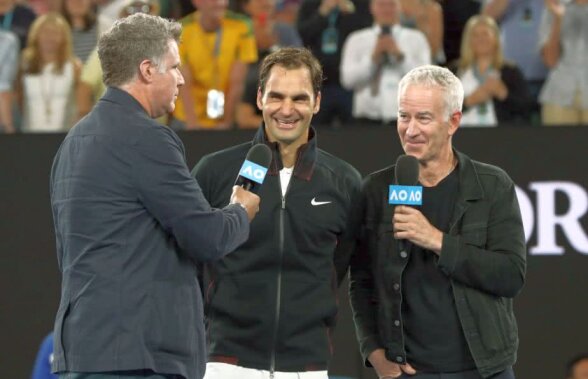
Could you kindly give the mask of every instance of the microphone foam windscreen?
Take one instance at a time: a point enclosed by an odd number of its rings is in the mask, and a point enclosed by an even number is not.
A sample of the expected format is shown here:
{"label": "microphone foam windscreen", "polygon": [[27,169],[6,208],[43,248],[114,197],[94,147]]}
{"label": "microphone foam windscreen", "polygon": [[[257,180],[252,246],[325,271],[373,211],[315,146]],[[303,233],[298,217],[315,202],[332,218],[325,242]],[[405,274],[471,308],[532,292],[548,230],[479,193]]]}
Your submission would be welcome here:
{"label": "microphone foam windscreen", "polygon": [[413,186],[418,183],[419,171],[419,165],[418,161],[414,156],[406,155],[400,155],[396,162],[395,170],[396,184],[400,185]]}
{"label": "microphone foam windscreen", "polygon": [[247,154],[246,160],[254,163],[266,168],[270,166],[272,155],[270,148],[266,144],[259,143],[250,148]]}

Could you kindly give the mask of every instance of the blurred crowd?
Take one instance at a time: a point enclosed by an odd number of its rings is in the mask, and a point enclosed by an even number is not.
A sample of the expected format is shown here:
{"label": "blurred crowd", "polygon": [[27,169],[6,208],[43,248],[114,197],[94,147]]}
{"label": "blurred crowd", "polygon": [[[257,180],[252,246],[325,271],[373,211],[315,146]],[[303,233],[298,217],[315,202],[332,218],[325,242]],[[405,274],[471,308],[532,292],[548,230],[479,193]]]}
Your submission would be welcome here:
{"label": "blurred crowd", "polygon": [[392,124],[396,122],[397,84],[403,75],[416,66],[432,63],[449,67],[463,82],[465,96],[462,125],[475,127],[561,125],[588,125],[588,0],[0,0],[0,132],[60,132],[70,128],[89,111],[105,90],[96,45],[100,34],[119,18],[138,12],[155,14],[182,21],[183,28],[180,52],[185,85],[181,89],[175,111],[160,121],[177,130],[256,128],[263,121],[258,106],[258,62],[271,51],[283,46],[307,46],[323,65],[326,80],[323,84],[321,108],[314,121],[317,127],[339,128],[354,124],[366,126]]}

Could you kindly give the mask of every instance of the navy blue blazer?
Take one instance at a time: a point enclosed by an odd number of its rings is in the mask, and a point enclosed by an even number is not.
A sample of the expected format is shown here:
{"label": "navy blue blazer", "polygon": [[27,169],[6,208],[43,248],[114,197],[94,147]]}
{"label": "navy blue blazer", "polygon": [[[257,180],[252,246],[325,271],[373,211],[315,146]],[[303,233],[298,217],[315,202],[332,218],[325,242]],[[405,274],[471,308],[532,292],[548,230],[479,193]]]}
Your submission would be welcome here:
{"label": "navy blue blazer", "polygon": [[125,91],[110,87],[92,111],[67,134],[55,157],[50,178],[52,212],[55,225],[58,263],[62,276],[61,302],[56,316],[53,371],[93,372],[150,369],[163,374],[178,374],[190,379],[203,377],[205,368],[206,354],[201,293],[196,277],[195,262],[217,259],[232,251],[249,237],[249,223],[245,210],[238,205],[230,205],[222,209],[212,209],[186,164],[183,144],[173,131],[151,119],[139,103]]}

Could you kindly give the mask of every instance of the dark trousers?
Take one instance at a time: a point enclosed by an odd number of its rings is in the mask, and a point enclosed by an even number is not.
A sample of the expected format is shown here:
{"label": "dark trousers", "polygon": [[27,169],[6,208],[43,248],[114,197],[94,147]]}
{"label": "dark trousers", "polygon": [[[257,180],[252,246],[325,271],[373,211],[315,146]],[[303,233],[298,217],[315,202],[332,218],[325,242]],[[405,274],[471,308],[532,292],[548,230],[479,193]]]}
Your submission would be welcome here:
{"label": "dark trousers", "polygon": [[[483,377],[479,374],[477,370],[468,371],[453,373],[419,373],[412,375],[403,374],[398,378],[405,379],[483,379]],[[507,369],[497,374],[492,376],[487,379],[515,379],[514,373],[512,368],[507,368]]]}
{"label": "dark trousers", "polygon": [[183,377],[179,375],[161,374],[157,374],[150,370],[133,370],[131,371],[101,372],[97,373],[72,372],[62,373],[59,374],[59,379],[183,379]]}

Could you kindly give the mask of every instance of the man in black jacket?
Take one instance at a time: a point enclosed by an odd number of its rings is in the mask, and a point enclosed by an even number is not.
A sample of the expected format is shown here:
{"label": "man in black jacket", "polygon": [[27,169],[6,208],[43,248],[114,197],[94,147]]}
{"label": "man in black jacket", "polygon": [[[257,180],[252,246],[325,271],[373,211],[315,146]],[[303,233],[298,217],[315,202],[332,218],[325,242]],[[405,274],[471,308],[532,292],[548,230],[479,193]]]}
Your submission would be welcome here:
{"label": "man in black jacket", "polygon": [[351,262],[350,295],[361,352],[366,363],[374,367],[380,378],[512,379],[518,344],[517,328],[512,307],[512,298],[518,294],[524,282],[526,249],[522,222],[513,182],[504,171],[494,166],[475,161],[452,148],[452,138],[459,126],[464,93],[461,83],[449,70],[435,66],[422,66],[410,71],[399,83],[398,133],[404,151],[419,161],[419,184],[423,186],[422,204],[419,208],[403,205],[393,206],[389,204],[389,185],[395,182],[394,165],[369,175],[365,181],[362,193],[364,206],[362,232],[359,247]]}
{"label": "man in black jacket", "polygon": [[[208,265],[211,280],[206,297],[206,308],[210,356],[205,378],[278,378],[285,372],[298,374],[300,378],[327,379],[327,367],[332,350],[331,337],[337,310],[336,291],[347,270],[355,234],[355,211],[360,190],[361,178],[357,171],[347,163],[317,148],[317,136],[310,124],[320,105],[321,66],[308,50],[300,48],[285,48],[268,55],[261,65],[257,104],[263,114],[264,123],[257,132],[253,143],[266,143],[273,152],[272,161],[260,193],[263,199],[259,215],[252,224],[249,240],[225,259]],[[205,196],[214,207],[226,204],[228,192],[224,186],[233,183],[252,143],[245,143],[204,157],[192,171],[201,185]]]}
{"label": "man in black jacket", "polygon": [[181,29],[178,23],[139,13],[118,21],[100,37],[98,50],[108,90],[93,110],[68,133],[55,158],[51,173],[51,200],[57,245],[57,257],[62,276],[61,300],[55,321],[53,370],[65,379],[164,378],[203,378],[206,355],[201,294],[196,281],[196,261],[219,259],[248,239],[249,223],[260,204],[257,196],[238,187],[227,191],[227,201],[223,209],[212,209],[186,166],[183,144],[174,132],[153,119],[173,110],[179,87],[184,83],[179,67],[178,41]]}

